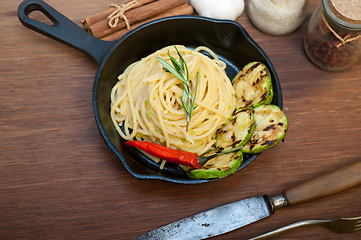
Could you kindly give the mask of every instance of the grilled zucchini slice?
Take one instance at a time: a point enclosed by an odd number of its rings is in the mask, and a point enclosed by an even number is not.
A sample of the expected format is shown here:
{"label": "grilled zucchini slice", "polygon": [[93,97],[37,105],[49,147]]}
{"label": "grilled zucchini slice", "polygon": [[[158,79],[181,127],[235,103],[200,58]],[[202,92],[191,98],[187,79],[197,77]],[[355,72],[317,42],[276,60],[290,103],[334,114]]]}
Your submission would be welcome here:
{"label": "grilled zucchini slice", "polygon": [[272,82],[270,73],[266,66],[262,63],[258,61],[247,64],[239,73],[238,73],[232,81],[233,86],[235,91],[236,101],[236,109],[245,108],[253,108],[262,105],[271,103],[273,96]]}
{"label": "grilled zucchini slice", "polygon": [[259,153],[266,149],[272,147],[282,140],[283,140],[287,132],[288,128],[288,122],[286,117],[284,113],[278,106],[274,105],[262,105],[253,109],[254,113],[255,123],[255,129],[249,141],[243,146],[242,150],[244,153],[253,154]]}
{"label": "grilled zucchini slice", "polygon": [[217,131],[216,138],[216,147],[219,152],[228,150],[234,148],[240,147],[247,143],[254,131],[255,127],[255,122],[253,114],[253,111],[245,109],[237,111],[233,114],[232,119],[227,122],[222,128]]}
{"label": "grilled zucchini slice", "polygon": [[[203,179],[222,178],[231,174],[232,174],[239,168],[243,161],[243,154],[241,150],[237,152],[225,153],[214,158],[210,160],[203,165],[201,169],[190,170],[186,172],[188,176],[193,179]],[[213,152],[209,154],[216,153]]]}

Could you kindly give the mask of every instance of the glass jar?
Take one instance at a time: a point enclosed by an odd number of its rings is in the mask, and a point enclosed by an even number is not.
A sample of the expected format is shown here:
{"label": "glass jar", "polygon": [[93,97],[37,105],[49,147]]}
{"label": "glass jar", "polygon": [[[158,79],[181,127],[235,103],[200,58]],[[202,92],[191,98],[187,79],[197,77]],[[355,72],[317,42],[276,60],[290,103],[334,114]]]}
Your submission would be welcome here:
{"label": "glass jar", "polygon": [[272,35],[283,35],[288,34],[296,30],[303,22],[307,14],[309,4],[309,0],[249,0],[246,4],[248,15],[253,25],[263,32]]}
{"label": "glass jar", "polygon": [[322,0],[322,2],[313,14],[310,20],[306,34],[305,33],[304,45],[306,53],[310,60],[317,66],[325,70],[332,71],[340,71],[345,70],[353,66],[360,61],[361,57],[361,0],[348,1],[340,0]]}

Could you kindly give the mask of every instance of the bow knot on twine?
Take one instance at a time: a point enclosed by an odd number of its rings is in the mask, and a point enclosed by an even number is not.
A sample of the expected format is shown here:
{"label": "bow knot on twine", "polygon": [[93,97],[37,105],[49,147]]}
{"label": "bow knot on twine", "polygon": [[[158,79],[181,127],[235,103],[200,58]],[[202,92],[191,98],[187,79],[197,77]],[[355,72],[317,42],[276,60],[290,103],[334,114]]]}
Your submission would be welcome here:
{"label": "bow knot on twine", "polygon": [[106,18],[110,19],[108,23],[109,27],[113,28],[117,27],[117,23],[118,24],[120,19],[123,19],[126,25],[128,30],[130,29],[130,25],[128,20],[124,13],[129,10],[138,6],[139,6],[139,4],[138,0],[134,0],[124,4],[119,5],[113,4],[111,4],[110,7],[112,7],[117,8]]}
{"label": "bow knot on twine", "polygon": [[340,40],[340,43],[337,45],[335,46],[338,48],[341,46],[345,45],[346,43],[354,41],[361,37],[361,35],[355,36],[357,37],[349,38],[351,37],[350,34],[349,34],[343,38],[334,30],[333,29],[329,24],[325,18],[323,14],[322,13],[322,17],[323,21],[329,30],[332,32],[334,36]]}

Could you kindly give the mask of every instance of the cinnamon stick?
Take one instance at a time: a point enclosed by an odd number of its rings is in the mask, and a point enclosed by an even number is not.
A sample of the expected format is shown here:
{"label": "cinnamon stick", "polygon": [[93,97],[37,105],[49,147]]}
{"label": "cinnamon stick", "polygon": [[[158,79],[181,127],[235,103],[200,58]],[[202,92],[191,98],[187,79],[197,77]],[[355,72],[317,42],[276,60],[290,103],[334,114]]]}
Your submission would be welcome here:
{"label": "cinnamon stick", "polygon": [[[167,11],[187,2],[187,0],[171,0],[173,1],[165,0],[159,0],[128,11],[124,14],[127,16],[129,24],[131,25],[140,21],[151,18],[163,12]],[[108,23],[109,19],[104,19],[94,24],[89,26],[90,32],[91,30],[92,35],[98,38],[102,38],[111,34],[117,31],[126,27],[126,23],[122,20],[118,23],[116,27],[114,28],[109,27]]]}
{"label": "cinnamon stick", "polygon": [[[101,12],[95,14],[91,16],[85,18],[81,20],[81,24],[82,24],[84,29],[87,30],[89,30],[89,26],[90,26],[102,20],[107,19],[107,18],[114,10],[114,8],[110,7],[109,8]],[[151,2],[155,1],[157,0],[138,0],[137,8],[138,7],[140,7]],[[132,1],[133,0],[126,0],[119,4],[119,5],[124,4],[126,4]]]}
{"label": "cinnamon stick", "polygon": [[[193,14],[194,10],[192,6],[186,3],[184,4],[179,6],[175,8],[160,14],[155,17],[142,21],[132,25],[130,30],[134,29],[139,26],[149,21],[150,21],[165,17],[180,15],[189,15]],[[101,40],[110,41],[114,41],[120,39],[123,35],[129,31],[128,29],[124,28],[122,29],[117,31],[105,37],[101,38]]]}

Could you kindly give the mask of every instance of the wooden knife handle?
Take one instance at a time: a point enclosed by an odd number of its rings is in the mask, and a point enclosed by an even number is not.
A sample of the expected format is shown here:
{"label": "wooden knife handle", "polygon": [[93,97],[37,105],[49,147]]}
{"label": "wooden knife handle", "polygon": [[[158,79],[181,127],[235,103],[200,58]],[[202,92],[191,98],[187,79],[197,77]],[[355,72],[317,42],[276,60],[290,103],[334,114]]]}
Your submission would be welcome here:
{"label": "wooden knife handle", "polygon": [[283,193],[287,200],[289,205],[292,206],[308,202],[329,196],[349,189],[357,186],[361,184],[361,162],[357,162],[335,170],[319,176],[296,185],[285,190]]}

